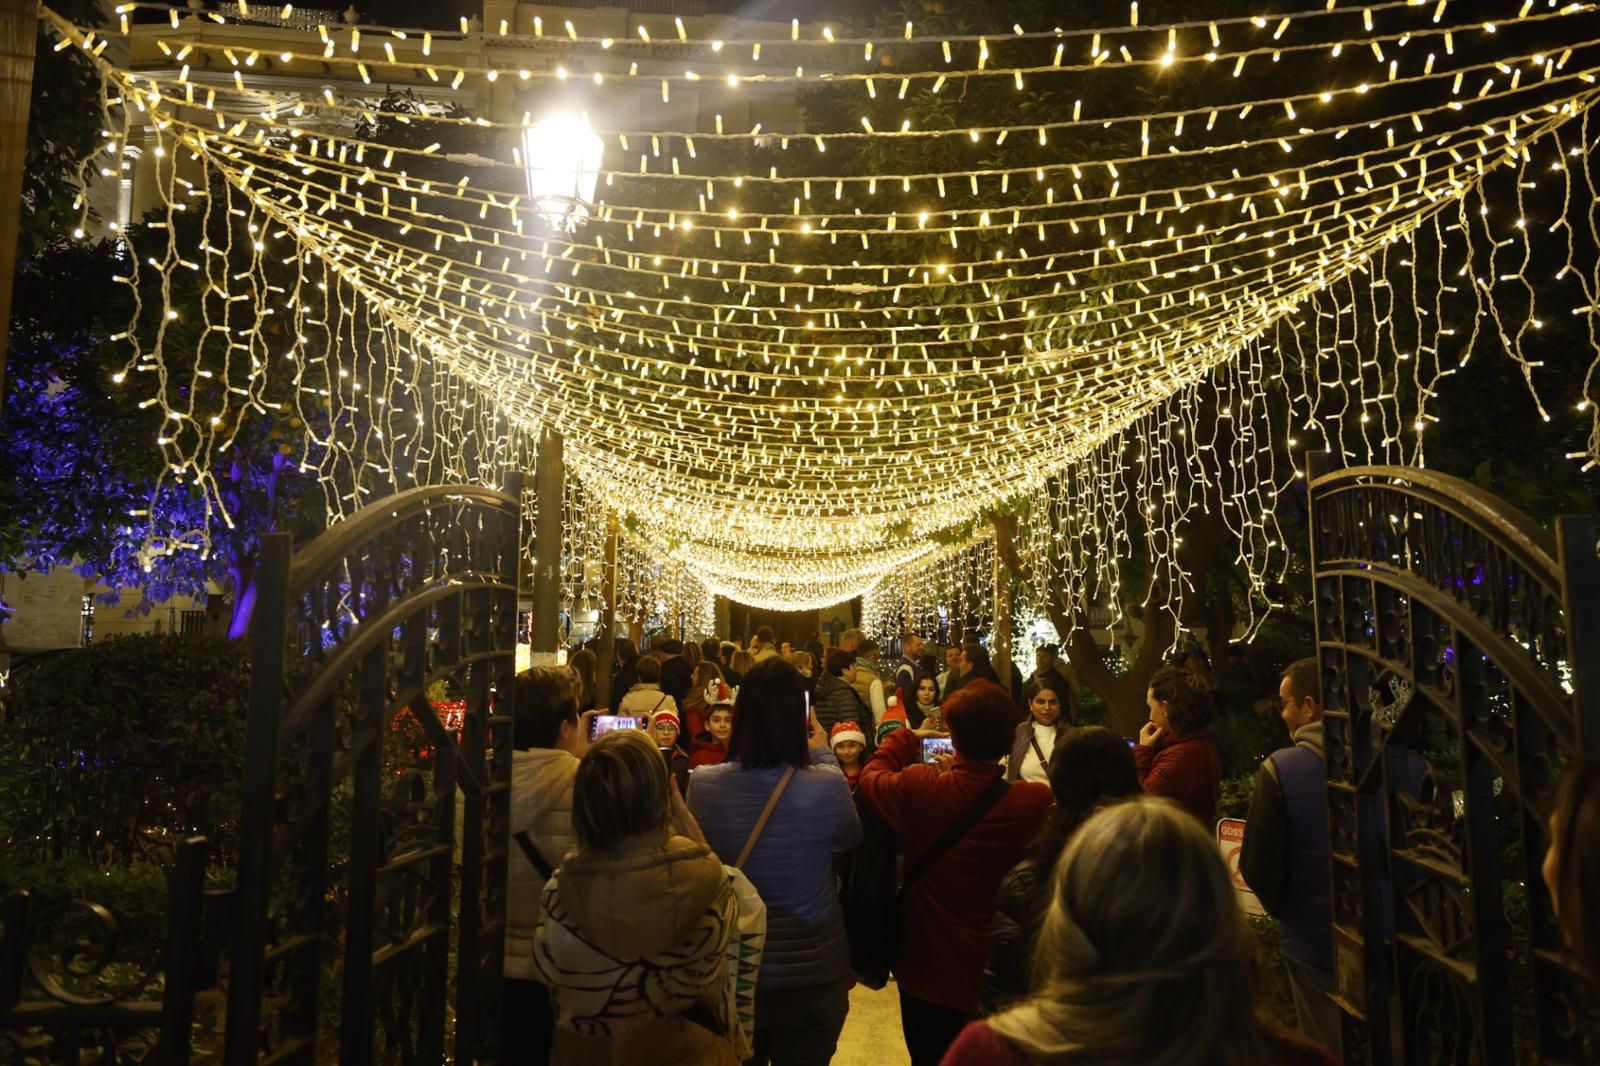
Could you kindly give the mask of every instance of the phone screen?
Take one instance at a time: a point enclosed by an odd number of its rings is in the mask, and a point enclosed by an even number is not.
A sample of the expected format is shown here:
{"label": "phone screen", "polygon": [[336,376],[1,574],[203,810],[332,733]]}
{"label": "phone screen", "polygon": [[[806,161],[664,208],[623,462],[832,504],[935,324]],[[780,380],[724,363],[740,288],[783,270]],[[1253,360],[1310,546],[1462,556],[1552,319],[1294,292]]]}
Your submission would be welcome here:
{"label": "phone screen", "polygon": [[592,741],[609,732],[621,729],[632,729],[645,730],[649,719],[632,716],[604,715],[596,715],[591,720],[589,739]]}
{"label": "phone screen", "polygon": [[952,738],[925,737],[922,741],[922,760],[926,763],[935,763],[940,756],[948,755],[953,757],[955,753]]}
{"label": "phone screen", "polygon": [[1137,742],[1135,738],[1124,738],[1127,744],[1130,748],[1134,748],[1136,746]]}
{"label": "phone screen", "polygon": [[807,731],[809,735],[811,728],[812,713],[811,704],[811,694],[809,690],[804,690],[805,711]]}

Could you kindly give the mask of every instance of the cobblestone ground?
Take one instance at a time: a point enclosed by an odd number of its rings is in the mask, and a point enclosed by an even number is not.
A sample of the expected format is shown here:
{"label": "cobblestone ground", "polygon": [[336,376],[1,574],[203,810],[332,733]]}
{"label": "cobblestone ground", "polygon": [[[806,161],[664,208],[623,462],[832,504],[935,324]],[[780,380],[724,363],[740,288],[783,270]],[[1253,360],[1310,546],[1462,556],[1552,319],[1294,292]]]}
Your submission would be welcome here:
{"label": "cobblestone ground", "polygon": [[833,1066],[909,1066],[909,1057],[902,1038],[897,986],[893,982],[878,992],[857,985],[850,994],[850,1009],[833,1062]]}

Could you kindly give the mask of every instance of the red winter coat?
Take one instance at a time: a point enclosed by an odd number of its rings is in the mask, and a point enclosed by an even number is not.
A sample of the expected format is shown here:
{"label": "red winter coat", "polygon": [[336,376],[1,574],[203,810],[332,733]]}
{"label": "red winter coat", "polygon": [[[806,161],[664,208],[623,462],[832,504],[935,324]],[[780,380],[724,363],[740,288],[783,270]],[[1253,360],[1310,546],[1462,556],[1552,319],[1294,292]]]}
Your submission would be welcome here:
{"label": "red winter coat", "polygon": [[725,762],[727,757],[725,745],[709,739],[701,739],[697,737],[691,742],[690,761],[690,770],[705,765],[713,765]]}
{"label": "red winter coat", "polygon": [[[901,901],[894,973],[902,990],[913,997],[972,1014],[979,1013],[982,975],[988,953],[995,902],[1000,881],[1020,859],[1054,803],[1048,785],[1015,781],[995,807],[910,888]],[[861,800],[900,835],[907,869],[1005,772],[997,763],[976,762],[957,756],[948,774],[920,761],[920,738],[907,728],[891,733],[864,767],[858,784]]]}
{"label": "red winter coat", "polygon": [[1166,735],[1153,746],[1136,745],[1133,750],[1140,779],[1145,793],[1170,798],[1197,817],[1208,831],[1213,829],[1216,819],[1216,807],[1221,773],[1220,758],[1208,729],[1199,729],[1180,736]]}

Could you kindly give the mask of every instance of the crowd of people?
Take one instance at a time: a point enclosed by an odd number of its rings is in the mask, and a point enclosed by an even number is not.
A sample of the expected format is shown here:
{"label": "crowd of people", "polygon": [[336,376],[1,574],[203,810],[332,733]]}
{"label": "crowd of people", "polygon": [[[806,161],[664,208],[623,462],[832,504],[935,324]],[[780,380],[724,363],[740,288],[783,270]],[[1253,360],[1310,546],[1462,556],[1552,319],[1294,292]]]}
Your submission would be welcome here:
{"label": "crowd of people", "polygon": [[[1079,723],[1078,696],[1055,647],[1041,647],[1028,680],[1002,684],[983,646],[968,643],[928,656],[917,634],[904,634],[891,664],[855,630],[832,647],[788,645],[763,628],[748,643],[659,641],[648,655],[622,640],[610,698],[601,702],[593,655],[580,649],[567,667],[527,670],[516,681],[506,982],[504,1060],[509,1063],[829,1063],[836,1050],[855,984],[896,984],[905,1045],[913,1065],[997,1063],[1324,1064],[1339,1061],[1342,1023],[1333,971],[1320,671],[1314,659],[1294,663],[1282,674],[1278,705],[1291,742],[1263,764],[1251,803],[1240,870],[1279,925],[1298,1026],[1286,1032],[1266,1016],[1256,940],[1212,834],[1222,767],[1209,729],[1217,704],[1209,685],[1184,663],[1159,670],[1148,683],[1148,720],[1135,738]],[[1600,857],[1578,842],[1600,839],[1600,764],[1569,773],[1551,816],[1544,882],[1579,972],[1600,970],[1600,924],[1583,911],[1600,897]]]}

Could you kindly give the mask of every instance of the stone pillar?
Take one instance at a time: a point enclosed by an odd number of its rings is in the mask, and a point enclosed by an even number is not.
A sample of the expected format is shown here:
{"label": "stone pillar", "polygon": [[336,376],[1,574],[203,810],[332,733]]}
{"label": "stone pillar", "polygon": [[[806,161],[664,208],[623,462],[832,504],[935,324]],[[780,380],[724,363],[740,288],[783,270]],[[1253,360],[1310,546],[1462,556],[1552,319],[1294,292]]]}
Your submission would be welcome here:
{"label": "stone pillar", "polygon": [[546,426],[539,441],[535,482],[536,488],[537,512],[535,529],[531,640],[531,664],[535,666],[556,666],[559,637],[559,609],[561,594],[561,560],[564,493],[563,444],[560,433]]}
{"label": "stone pillar", "polygon": [[39,7],[38,0],[0,0],[0,407],[4,407],[5,367],[13,284],[20,224],[21,188],[25,157]]}

